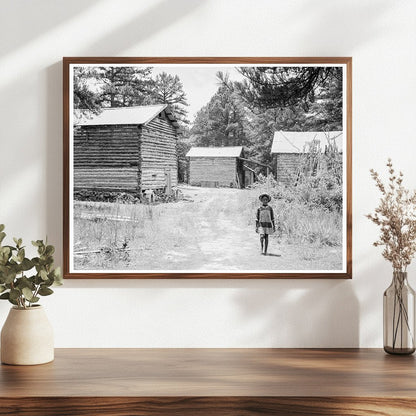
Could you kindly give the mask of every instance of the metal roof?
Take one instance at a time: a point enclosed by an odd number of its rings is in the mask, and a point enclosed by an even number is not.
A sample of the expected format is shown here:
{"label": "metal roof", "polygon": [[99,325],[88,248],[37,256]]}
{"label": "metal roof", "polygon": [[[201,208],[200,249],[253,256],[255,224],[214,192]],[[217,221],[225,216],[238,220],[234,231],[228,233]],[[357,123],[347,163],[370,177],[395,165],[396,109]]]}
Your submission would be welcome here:
{"label": "metal roof", "polygon": [[137,106],[127,107],[103,108],[101,113],[89,119],[85,119],[74,123],[81,126],[110,125],[116,125],[135,124],[142,125],[148,123],[164,110],[167,116],[174,126],[178,128],[178,124],[172,112],[167,104],[160,104],[156,105]]}
{"label": "metal roof", "polygon": [[192,147],[185,156],[187,157],[240,157],[243,150],[243,146],[228,146],[226,147]]}
{"label": "metal roof", "polygon": [[309,142],[311,142],[318,139],[321,151],[324,151],[329,139],[334,139],[339,152],[342,152],[343,148],[343,131],[319,132],[297,132],[275,131],[271,151],[271,153],[301,153],[305,151],[305,145]]}

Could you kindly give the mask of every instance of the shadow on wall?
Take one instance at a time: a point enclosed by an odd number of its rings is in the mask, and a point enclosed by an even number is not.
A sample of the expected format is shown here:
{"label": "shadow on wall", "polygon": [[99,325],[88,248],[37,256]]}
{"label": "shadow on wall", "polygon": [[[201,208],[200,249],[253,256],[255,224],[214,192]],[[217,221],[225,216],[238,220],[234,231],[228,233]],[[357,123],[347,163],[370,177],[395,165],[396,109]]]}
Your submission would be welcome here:
{"label": "shadow on wall", "polygon": [[[1,30],[3,34],[13,34],[13,36],[7,36],[7,42],[0,43],[0,56],[16,51],[20,47],[51,31],[62,24],[74,18],[93,6],[99,3],[99,0],[71,0],[70,2],[63,0],[48,1],[42,0],[33,0],[25,2],[13,0],[2,0],[1,7],[2,11],[0,19]],[[30,30],[24,30],[21,28],[30,28]]]}
{"label": "shadow on wall", "polygon": [[303,348],[345,347],[359,347],[359,319],[360,313],[358,300],[353,290],[351,281],[329,280],[321,280],[289,280],[269,282],[261,282],[262,288],[241,292],[235,296],[235,303],[241,315],[241,319],[251,330],[246,339],[240,339],[241,344],[248,345],[255,340],[255,344],[286,348],[294,347]]}
{"label": "shadow on wall", "polygon": [[[46,218],[48,234],[50,241],[62,241],[61,231],[62,227],[62,160],[60,156],[63,150],[62,141],[63,132],[62,127],[62,61],[47,67],[47,118],[45,122],[47,126],[47,187],[47,201],[48,213]],[[192,0],[177,0],[173,8],[170,0],[165,0],[156,4],[138,16],[134,16],[130,22],[109,33],[97,43],[80,48],[79,56],[117,55],[128,47],[138,44],[150,36],[176,22],[203,4]],[[57,242],[56,259],[62,258],[62,247]]]}
{"label": "shadow on wall", "polygon": [[316,53],[326,56],[341,56],[350,55],[355,48],[359,47],[368,41],[375,38],[378,34],[384,34],[386,30],[391,32],[391,26],[387,26],[390,20],[385,20],[384,25],[381,24],[379,18],[392,8],[393,3],[388,0],[378,0],[376,4],[369,2],[352,1],[348,3],[344,2],[329,2],[326,0],[319,0],[312,2],[298,2],[299,5],[287,20],[295,22],[298,33],[308,39],[315,34],[322,36],[327,36],[327,42],[318,41],[318,45],[325,45],[325,51],[316,51]]}
{"label": "shadow on wall", "polygon": [[134,46],[138,46],[141,42],[183,19],[186,16],[203,6],[205,3],[193,0],[176,0],[173,2],[170,0],[164,0],[154,4],[153,6],[138,16],[132,18],[129,23],[125,23],[120,27],[111,31],[98,41],[84,48],[82,52],[88,55],[97,56],[101,54],[105,56],[118,56],[127,49]]}
{"label": "shadow on wall", "polygon": [[[361,315],[360,322],[360,344],[369,347],[374,347],[381,348],[383,345],[383,294],[386,288],[390,285],[392,278],[392,266],[380,256],[382,249],[374,247],[369,244],[367,248],[356,252],[355,260],[357,264],[356,273],[361,278],[355,284],[355,291],[359,294],[360,302],[360,311]],[[374,255],[379,252],[378,260],[374,262]]]}

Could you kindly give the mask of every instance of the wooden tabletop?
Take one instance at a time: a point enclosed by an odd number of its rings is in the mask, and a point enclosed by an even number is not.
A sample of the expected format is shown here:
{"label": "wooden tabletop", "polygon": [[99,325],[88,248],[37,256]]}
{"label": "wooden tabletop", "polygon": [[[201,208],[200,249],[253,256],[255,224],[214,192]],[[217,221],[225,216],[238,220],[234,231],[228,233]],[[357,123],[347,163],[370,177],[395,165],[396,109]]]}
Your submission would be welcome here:
{"label": "wooden tabletop", "polygon": [[[397,407],[399,402],[409,411],[396,414],[416,414],[416,362],[414,356],[391,356],[378,349],[57,349],[54,362],[39,366],[15,366],[1,365],[0,370],[0,404],[20,398],[72,398],[85,399],[93,397],[118,398],[119,403],[132,400],[136,403],[144,401],[134,399],[188,398],[198,400],[207,400],[213,403],[230,403],[245,398],[255,398],[256,403],[269,403],[267,408],[272,409],[272,403],[290,403],[290,398],[303,398],[310,403],[316,402],[335,403],[380,403]],[[159,409],[159,413],[133,413],[143,415],[162,414]],[[240,410],[239,416],[257,413],[245,413]],[[133,414],[129,413],[101,413],[99,414]],[[343,414],[339,413],[326,413],[321,409],[321,414]],[[299,415],[308,413],[284,413]]]}

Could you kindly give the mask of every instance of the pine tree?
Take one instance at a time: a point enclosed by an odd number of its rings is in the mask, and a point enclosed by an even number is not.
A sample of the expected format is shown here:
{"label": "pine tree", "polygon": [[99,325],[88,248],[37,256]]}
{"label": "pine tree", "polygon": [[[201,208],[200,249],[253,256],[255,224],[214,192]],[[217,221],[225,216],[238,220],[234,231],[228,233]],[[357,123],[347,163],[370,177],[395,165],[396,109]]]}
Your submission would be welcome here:
{"label": "pine tree", "polygon": [[197,114],[193,125],[191,129],[191,135],[196,145],[203,146],[234,146],[247,144],[246,127],[245,128],[246,118],[246,114],[245,109],[238,95],[234,89],[233,84],[228,85],[222,84],[206,106],[202,107]]}
{"label": "pine tree", "polygon": [[74,67],[73,88],[73,101],[74,109],[78,110],[83,115],[91,114],[99,112],[100,106],[98,101],[98,97],[97,93],[93,91],[92,86],[92,79],[94,79],[96,74],[94,70],[90,68],[86,67]]}
{"label": "pine tree", "polygon": [[98,99],[102,107],[123,107],[137,105],[144,105],[149,104],[150,98],[149,94],[152,89],[153,82],[151,78],[152,68],[148,67],[122,66],[98,67],[96,74],[96,81],[101,87]]}
{"label": "pine tree", "polygon": [[180,124],[189,124],[186,107],[189,105],[187,101],[186,95],[183,89],[183,85],[178,75],[171,75],[165,72],[162,72],[155,77],[151,92],[152,100],[157,104],[161,103],[168,104],[175,115]]}
{"label": "pine tree", "polygon": [[[342,129],[342,68],[338,67],[243,67],[236,69],[246,78],[234,84],[241,97],[252,110],[280,109],[287,116],[296,115],[296,120],[293,126],[302,131],[315,130]],[[283,109],[290,109],[289,113]],[[286,124],[290,124],[288,119]]]}

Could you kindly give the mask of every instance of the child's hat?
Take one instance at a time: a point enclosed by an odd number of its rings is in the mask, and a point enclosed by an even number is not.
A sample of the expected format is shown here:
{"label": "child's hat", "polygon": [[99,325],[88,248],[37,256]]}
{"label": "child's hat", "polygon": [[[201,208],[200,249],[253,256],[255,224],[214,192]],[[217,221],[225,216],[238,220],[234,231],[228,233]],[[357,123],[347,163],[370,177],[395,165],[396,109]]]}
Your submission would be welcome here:
{"label": "child's hat", "polygon": [[263,197],[267,197],[268,198],[268,202],[270,202],[272,198],[266,193],[264,193],[259,196],[259,200],[261,201]]}

